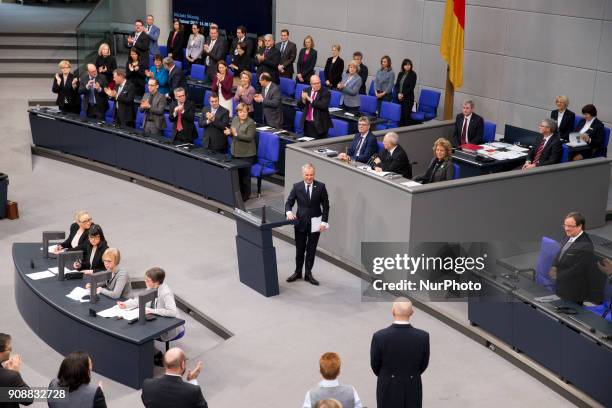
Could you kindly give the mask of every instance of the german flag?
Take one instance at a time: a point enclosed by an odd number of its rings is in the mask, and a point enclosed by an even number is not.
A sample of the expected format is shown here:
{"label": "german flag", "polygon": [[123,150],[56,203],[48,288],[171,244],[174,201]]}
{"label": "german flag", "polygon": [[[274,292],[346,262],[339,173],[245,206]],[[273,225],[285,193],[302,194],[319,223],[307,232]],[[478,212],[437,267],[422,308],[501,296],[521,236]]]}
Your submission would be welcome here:
{"label": "german flag", "polygon": [[443,59],[448,63],[449,69],[449,78],[455,89],[461,88],[463,81],[463,63],[464,43],[465,21],[465,0],[446,0],[445,14],[441,37],[440,49],[440,53]]}

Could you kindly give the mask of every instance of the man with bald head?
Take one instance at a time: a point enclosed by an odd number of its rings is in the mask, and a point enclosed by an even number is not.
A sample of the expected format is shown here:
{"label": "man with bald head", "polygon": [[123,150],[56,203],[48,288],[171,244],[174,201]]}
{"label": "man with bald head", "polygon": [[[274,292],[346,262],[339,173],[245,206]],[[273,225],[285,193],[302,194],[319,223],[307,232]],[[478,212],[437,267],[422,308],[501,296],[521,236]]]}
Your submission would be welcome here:
{"label": "man with bald head", "polygon": [[330,91],[325,87],[321,87],[321,81],[318,75],[312,75],[310,78],[310,86],[304,89],[298,102],[297,107],[302,110],[301,127],[304,131],[304,135],[318,139],[326,138],[329,130],[333,125],[329,113],[329,107],[331,99]]}
{"label": "man with bald head", "polygon": [[102,75],[98,75],[97,67],[93,64],[87,64],[87,72],[81,76],[79,84],[78,93],[83,96],[83,108],[89,118],[104,119],[105,113],[108,108],[108,97],[104,90],[107,86],[106,78]]}
{"label": "man with bald head", "polygon": [[166,370],[165,375],[160,377],[144,380],[141,398],[146,408],[176,407],[187,408],[208,408],[207,403],[197,382],[197,378],[202,369],[202,361],[198,362],[195,368],[187,373],[185,382],[182,378],[186,371],[186,359],[183,351],[179,348],[172,348],[164,354],[164,366]]}
{"label": "man with bald head", "polygon": [[414,328],[409,321],[414,312],[411,301],[406,298],[397,298],[392,307],[393,324],[385,329],[380,330],[373,335],[371,346],[371,366],[374,373],[378,378],[377,383],[377,408],[409,408],[422,406],[422,390],[421,375],[428,366],[430,350],[429,343],[429,334],[422,330]]}

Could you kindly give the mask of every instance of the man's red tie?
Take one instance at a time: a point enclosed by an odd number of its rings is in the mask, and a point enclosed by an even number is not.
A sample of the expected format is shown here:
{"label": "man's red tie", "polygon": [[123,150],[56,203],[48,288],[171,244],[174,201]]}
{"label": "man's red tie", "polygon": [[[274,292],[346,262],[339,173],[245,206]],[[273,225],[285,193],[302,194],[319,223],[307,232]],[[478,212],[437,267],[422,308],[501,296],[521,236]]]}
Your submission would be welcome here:
{"label": "man's red tie", "polygon": [[461,134],[461,144],[466,144],[468,143],[467,136],[467,124],[468,122],[467,117],[464,117],[464,121]]}
{"label": "man's red tie", "polygon": [[539,146],[534,157],[534,160],[531,162],[536,165],[538,164],[543,150],[545,145],[545,139],[542,139],[542,141]]}
{"label": "man's red tie", "polygon": [[179,109],[179,112],[177,116],[177,132],[179,132],[183,130],[182,119],[182,113]]}

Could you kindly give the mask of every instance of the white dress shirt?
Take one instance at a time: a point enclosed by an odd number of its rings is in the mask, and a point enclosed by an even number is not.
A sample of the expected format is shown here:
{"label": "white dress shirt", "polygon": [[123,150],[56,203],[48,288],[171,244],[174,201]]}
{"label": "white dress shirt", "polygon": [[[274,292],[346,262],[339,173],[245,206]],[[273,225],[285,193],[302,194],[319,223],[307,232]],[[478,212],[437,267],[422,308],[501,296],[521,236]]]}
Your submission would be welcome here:
{"label": "white dress shirt", "polygon": [[563,112],[559,111],[558,112],[557,125],[558,129],[561,125],[561,124],[565,110]]}
{"label": "white dress shirt", "polygon": [[[188,382],[194,385],[199,385],[197,379],[198,378],[194,378],[194,379],[187,381]],[[165,373],[165,375],[172,376],[180,377],[182,380],[182,375],[170,373]]]}

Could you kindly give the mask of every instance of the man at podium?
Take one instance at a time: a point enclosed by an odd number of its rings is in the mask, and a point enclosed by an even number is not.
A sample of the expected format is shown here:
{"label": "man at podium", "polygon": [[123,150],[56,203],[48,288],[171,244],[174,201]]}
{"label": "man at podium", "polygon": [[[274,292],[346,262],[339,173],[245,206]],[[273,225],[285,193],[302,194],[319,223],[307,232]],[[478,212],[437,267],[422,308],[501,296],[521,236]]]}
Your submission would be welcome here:
{"label": "man at podium", "polygon": [[[312,275],[312,269],[314,262],[316,249],[320,234],[328,228],[329,205],[328,194],[324,183],[314,180],[315,170],[313,164],[307,163],[302,166],[303,181],[294,184],[285,204],[287,219],[298,221],[294,224],[295,234],[296,256],[296,268],[294,274],[287,278],[287,282],[292,282],[302,278],[302,268],[305,260],[305,273],[304,280],[318,287],[319,283]],[[293,206],[297,200],[297,215],[292,212]]]}

